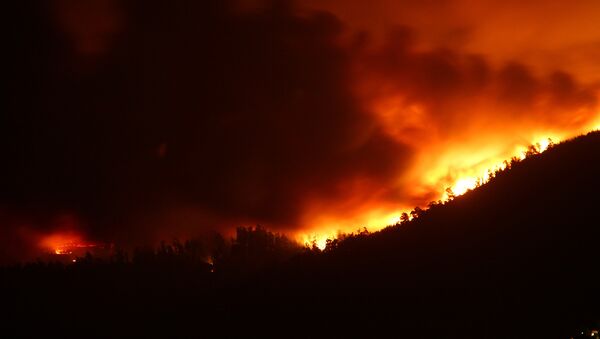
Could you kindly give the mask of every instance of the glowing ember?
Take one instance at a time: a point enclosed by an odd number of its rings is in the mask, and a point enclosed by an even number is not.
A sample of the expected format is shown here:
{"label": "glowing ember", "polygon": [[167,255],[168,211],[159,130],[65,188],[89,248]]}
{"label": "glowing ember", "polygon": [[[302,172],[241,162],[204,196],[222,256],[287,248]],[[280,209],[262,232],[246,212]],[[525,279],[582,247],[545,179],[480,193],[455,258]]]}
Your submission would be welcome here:
{"label": "glowing ember", "polygon": [[75,251],[88,248],[92,248],[97,247],[97,245],[92,243],[65,243],[60,245],[54,249],[54,253],[58,255],[64,255],[73,254],[74,252]]}
{"label": "glowing ember", "polygon": [[97,244],[83,241],[82,237],[78,233],[72,232],[55,233],[48,236],[44,237],[40,243],[40,247],[45,250],[56,255],[70,255],[82,252],[86,249],[97,247]]}
{"label": "glowing ember", "polygon": [[73,252],[66,250],[68,249],[65,249],[61,247],[62,248],[56,248],[54,251],[54,253],[58,255],[70,254]]}

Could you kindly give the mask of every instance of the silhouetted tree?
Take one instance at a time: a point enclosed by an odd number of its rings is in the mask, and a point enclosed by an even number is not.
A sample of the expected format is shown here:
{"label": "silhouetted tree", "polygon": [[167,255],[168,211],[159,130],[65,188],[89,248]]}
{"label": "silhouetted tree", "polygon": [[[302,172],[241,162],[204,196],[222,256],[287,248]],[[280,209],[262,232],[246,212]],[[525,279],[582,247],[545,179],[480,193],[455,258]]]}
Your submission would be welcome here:
{"label": "silhouetted tree", "polygon": [[451,187],[447,187],[445,191],[447,195],[450,200],[453,200],[456,196]]}
{"label": "silhouetted tree", "polygon": [[415,207],[410,213],[411,214],[411,218],[415,219],[420,217],[424,212],[424,210],[423,209],[419,207]]}

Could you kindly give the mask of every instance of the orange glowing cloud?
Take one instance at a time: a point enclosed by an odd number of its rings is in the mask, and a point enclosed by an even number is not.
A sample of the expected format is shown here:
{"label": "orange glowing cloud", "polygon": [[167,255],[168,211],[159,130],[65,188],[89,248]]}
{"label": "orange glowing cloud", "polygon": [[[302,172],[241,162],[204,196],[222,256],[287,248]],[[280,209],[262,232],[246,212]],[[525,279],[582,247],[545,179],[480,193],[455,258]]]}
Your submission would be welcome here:
{"label": "orange glowing cloud", "polygon": [[[394,4],[383,1],[365,12],[387,9],[384,22],[397,4],[406,10],[397,18],[390,18],[389,27],[371,26],[379,35],[370,39],[359,36],[353,71],[355,90],[366,110],[371,113],[385,133],[401,144],[410,145],[414,152],[407,170],[397,173],[396,179],[383,188],[390,194],[378,201],[366,199],[342,213],[332,216],[313,228],[312,238],[324,243],[324,239],[335,234],[331,225],[339,225],[337,230],[352,231],[361,225],[376,230],[392,223],[401,213],[415,206],[425,207],[429,201],[446,200],[450,198],[446,189],[454,195],[460,195],[488,181],[494,171],[505,168],[512,157],[522,159],[531,144],[541,153],[552,144],[592,130],[600,117],[597,78],[591,81],[588,71],[597,65],[552,65],[548,63],[529,65],[534,59],[525,57],[516,62],[514,50],[499,44],[496,51],[477,40],[478,27],[473,25],[469,44],[436,44],[421,33],[433,28],[421,25],[418,18],[409,18],[404,22],[412,25],[389,28],[413,8],[399,3]],[[600,30],[595,28],[583,37],[566,34],[563,41],[542,40],[539,51],[568,44],[569,36],[577,41],[584,39],[600,41]],[[344,12],[354,8],[337,2],[326,2],[316,6],[326,7],[349,18],[356,14],[359,23],[363,14]],[[310,232],[300,233],[299,238],[310,241]],[[396,206],[386,208],[392,196],[396,198]],[[440,25],[453,25],[451,18],[442,20]],[[445,5],[460,6],[461,1],[448,1]],[[572,21],[563,20],[571,28],[576,24]],[[522,14],[533,9],[522,8]],[[425,3],[416,7],[431,6]],[[435,11],[427,15],[437,16]],[[491,28],[481,27],[484,32]],[[506,25],[507,31],[514,29]],[[350,25],[357,24],[350,19]]]}

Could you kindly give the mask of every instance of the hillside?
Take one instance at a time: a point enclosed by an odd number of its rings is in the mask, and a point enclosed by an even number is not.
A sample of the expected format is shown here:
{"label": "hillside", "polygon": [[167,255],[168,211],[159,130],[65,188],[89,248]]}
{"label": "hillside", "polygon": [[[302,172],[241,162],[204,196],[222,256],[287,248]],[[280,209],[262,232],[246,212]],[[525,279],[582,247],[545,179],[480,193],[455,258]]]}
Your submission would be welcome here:
{"label": "hillside", "polygon": [[[487,184],[447,203],[433,205],[430,209],[420,213],[420,217],[408,223],[392,227],[368,236],[357,237],[341,242],[330,251],[326,260],[336,264],[369,261],[369,267],[377,267],[377,271],[417,275],[431,270],[441,274],[438,278],[450,284],[460,282],[467,276],[481,284],[497,285],[500,279],[515,283],[513,274],[519,274],[518,285],[525,285],[524,277],[535,280],[551,277],[539,275],[559,273],[549,283],[564,284],[574,276],[589,271],[600,252],[598,241],[600,234],[598,215],[600,187],[600,132],[595,132],[559,145],[546,152],[515,163],[510,170],[501,172]],[[349,265],[361,271],[355,264]],[[395,265],[387,266],[392,261]]]}
{"label": "hillside", "polygon": [[[388,301],[383,304],[398,310],[392,313],[397,325],[412,336],[426,328],[444,329],[460,337],[520,338],[547,337],[568,337],[575,326],[600,320],[600,271],[600,223],[598,217],[600,186],[600,132],[595,132],[558,145],[546,152],[513,164],[511,169],[499,173],[491,182],[443,205],[435,205],[411,222],[388,228],[372,235],[352,237],[339,243],[322,257],[298,264],[312,268],[307,281],[304,269],[291,268],[286,274],[302,273],[289,280],[300,285],[337,289],[342,286],[349,291],[364,291]],[[431,323],[421,323],[423,318],[435,319]],[[382,311],[383,318],[390,315]],[[397,303],[392,305],[389,296]]]}
{"label": "hillside", "polygon": [[[172,337],[182,333],[194,336],[232,336],[251,333],[284,337],[346,336],[357,337],[388,336],[402,338],[568,338],[591,326],[600,326],[600,245],[599,203],[600,199],[600,132],[594,132],[557,145],[543,153],[513,164],[509,170],[499,172],[490,182],[447,203],[434,205],[413,220],[376,233],[351,236],[328,247],[324,252],[306,251],[285,261],[248,272],[214,262],[215,274],[202,265],[95,263],[64,268],[42,266],[5,270],[2,289],[10,298],[9,329],[26,333],[44,328],[68,334],[92,329],[96,335],[115,333],[122,335],[166,334]],[[42,324],[35,328],[18,326],[22,321]]]}

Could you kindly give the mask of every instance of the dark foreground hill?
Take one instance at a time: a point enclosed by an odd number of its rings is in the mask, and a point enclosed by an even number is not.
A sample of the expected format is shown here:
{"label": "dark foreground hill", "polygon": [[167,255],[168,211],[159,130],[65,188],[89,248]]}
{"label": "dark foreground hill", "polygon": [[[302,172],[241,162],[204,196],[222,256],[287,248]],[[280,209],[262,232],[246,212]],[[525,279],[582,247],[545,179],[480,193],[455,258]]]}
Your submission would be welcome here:
{"label": "dark foreground hill", "polygon": [[[433,333],[446,333],[441,336],[499,338],[569,337],[569,331],[583,324],[600,320],[600,133],[596,132],[559,145],[544,153],[513,164],[510,170],[498,173],[491,182],[444,205],[435,205],[414,221],[368,236],[350,238],[313,263],[310,283],[320,287],[343,286],[351,291],[371,291],[371,296],[387,305],[394,328],[411,333],[436,329]],[[290,280],[306,282],[300,276]],[[290,269],[290,275],[303,270]],[[393,302],[387,298],[394,294]],[[376,308],[383,309],[379,303]]]}
{"label": "dark foreground hill", "polygon": [[593,334],[587,331],[600,322],[600,133],[595,132],[556,146],[544,153],[513,164],[510,170],[500,172],[487,184],[448,203],[433,205],[428,211],[417,211],[418,218],[373,234],[359,234],[330,244],[325,252],[305,251],[283,262],[264,260],[264,255],[254,255],[246,249],[238,260],[216,258],[213,266],[191,260],[110,261],[102,262],[91,259],[72,266],[40,264],[2,270],[3,325],[1,330],[10,337],[35,335],[77,337],[214,337],[383,337],[406,338],[566,338]]}

